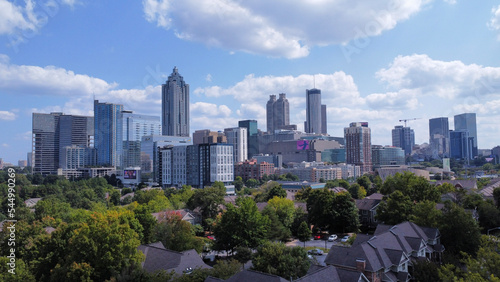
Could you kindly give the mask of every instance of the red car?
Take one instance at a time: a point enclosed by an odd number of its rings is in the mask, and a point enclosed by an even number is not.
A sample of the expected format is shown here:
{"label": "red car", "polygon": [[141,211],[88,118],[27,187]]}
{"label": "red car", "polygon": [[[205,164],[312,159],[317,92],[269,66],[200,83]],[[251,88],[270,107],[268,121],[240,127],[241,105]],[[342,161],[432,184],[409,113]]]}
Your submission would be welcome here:
{"label": "red car", "polygon": [[215,238],[214,237],[209,235],[209,236],[206,237],[211,240],[215,240]]}
{"label": "red car", "polygon": [[315,235],[314,236],[315,241],[316,240],[320,240],[321,239],[321,235],[317,234]]}

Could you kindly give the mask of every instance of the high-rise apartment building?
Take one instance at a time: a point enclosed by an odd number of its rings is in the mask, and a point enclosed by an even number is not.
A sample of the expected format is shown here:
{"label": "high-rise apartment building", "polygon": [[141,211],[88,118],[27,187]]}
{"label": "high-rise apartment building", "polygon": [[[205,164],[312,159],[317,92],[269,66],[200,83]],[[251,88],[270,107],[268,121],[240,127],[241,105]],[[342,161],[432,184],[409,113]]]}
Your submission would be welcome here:
{"label": "high-rise apartment building", "polygon": [[250,159],[254,155],[259,154],[259,147],[258,132],[257,121],[255,120],[243,120],[238,122],[238,127],[242,127],[247,129],[248,153],[248,158]]}
{"label": "high-rise apartment building", "polygon": [[349,127],[344,128],[345,145],[346,153],[346,160],[347,164],[352,164],[361,167],[361,173],[363,174],[372,171],[372,162],[371,139],[371,131],[368,126],[368,122],[352,122]]}
{"label": "high-rise apartment building", "polygon": [[141,167],[141,141],[143,136],[152,135],[161,135],[161,122],[159,116],[153,116],[138,114],[134,114],[130,111],[122,111],[123,135],[123,151],[122,155],[123,159],[123,167]]}
{"label": "high-rise apartment building", "polygon": [[227,139],[227,143],[233,145],[233,149],[234,163],[243,162],[248,159],[248,140],[247,129],[242,127],[237,127],[233,128],[228,128],[224,129],[224,133]]}
{"label": "high-rise apartment building", "polygon": [[189,100],[189,85],[185,83],[183,77],[178,72],[178,70],[175,66],[172,73],[168,78],[165,84],[162,85],[162,135],[173,136],[182,136],[186,137],[190,135],[190,123]]}
{"label": "high-rise apartment building", "polygon": [[267,103],[266,107],[267,117],[267,133],[274,133],[275,130],[286,129],[296,129],[295,125],[290,126],[289,102],[286,98],[286,94],[280,92],[278,101],[276,99],[276,95],[270,95],[270,99]]}
{"label": "high-rise apartment building", "polygon": [[469,133],[469,137],[473,137],[473,145],[471,154],[474,157],[478,156],[477,130],[476,117],[476,113],[462,113],[464,114],[456,115],[454,117],[454,130],[457,131],[462,131],[467,130]]}
{"label": "high-rise apartment building", "polygon": [[398,126],[394,126],[396,127],[392,130],[392,146],[397,147],[398,147],[404,150],[405,155],[411,155],[413,148],[415,144],[415,139],[414,130],[409,127]]}
{"label": "high-rise apartment building", "polygon": [[[314,133],[319,134],[323,132],[322,127],[322,115],[321,94],[321,90],[315,88],[306,90],[306,110],[305,133]],[[326,108],[325,111],[326,114]]]}
{"label": "high-rise apartment building", "polygon": [[65,115],[62,113],[53,113],[47,114],[33,113],[32,128],[33,137],[32,148],[32,158],[31,162],[33,166],[33,173],[52,174],[56,173],[58,168],[61,168],[61,153],[66,147],[73,146],[79,146],[84,148],[93,146],[94,124],[94,118],[86,116]]}
{"label": "high-rise apartment building", "polygon": [[429,141],[431,147],[432,157],[436,158],[449,157],[450,155],[450,139],[448,117],[440,117],[438,118],[434,118],[429,120],[429,125],[430,143]]}
{"label": "high-rise apartment building", "polygon": [[123,105],[119,104],[105,103],[101,103],[97,100],[94,100],[94,106],[95,142],[95,147],[97,151],[97,164],[102,166],[117,167],[122,167],[123,136],[123,124],[122,119]]}

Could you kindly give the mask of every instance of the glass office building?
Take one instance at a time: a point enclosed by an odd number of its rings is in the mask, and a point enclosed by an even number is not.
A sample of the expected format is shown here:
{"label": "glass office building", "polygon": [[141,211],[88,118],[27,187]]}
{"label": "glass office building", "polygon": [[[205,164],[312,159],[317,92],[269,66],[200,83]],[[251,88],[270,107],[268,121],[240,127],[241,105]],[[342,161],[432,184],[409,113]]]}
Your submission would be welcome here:
{"label": "glass office building", "polygon": [[123,147],[123,126],[121,117],[123,109],[123,104],[100,103],[98,100],[94,100],[94,128],[95,136],[94,141],[97,152],[97,164],[102,166],[121,167],[122,156],[121,155]]}
{"label": "glass office building", "polygon": [[122,154],[124,167],[141,167],[141,142],[143,136],[154,135],[161,135],[161,122],[159,116],[153,116],[137,114],[134,114],[130,111],[122,111],[123,135],[123,152]]}

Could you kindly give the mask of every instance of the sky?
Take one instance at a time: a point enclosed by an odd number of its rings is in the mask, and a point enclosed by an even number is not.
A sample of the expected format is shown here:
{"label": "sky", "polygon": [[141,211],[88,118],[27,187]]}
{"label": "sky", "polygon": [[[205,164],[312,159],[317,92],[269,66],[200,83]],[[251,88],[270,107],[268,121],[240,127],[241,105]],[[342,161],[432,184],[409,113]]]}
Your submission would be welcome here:
{"label": "sky", "polygon": [[32,113],[62,112],[66,114],[93,115],[93,98],[103,102],[123,104],[126,109],[142,114],[161,116],[161,85],[176,66],[190,88],[191,132],[200,129],[220,130],[237,126],[239,120],[256,119],[260,130],[266,131],[265,105],[270,96],[285,92],[290,104],[290,120],[302,131],[305,118],[305,89],[318,88],[322,90],[322,103],[327,105],[328,133],[333,136],[343,136],[343,129],[352,122],[367,121],[372,132],[372,144],[391,145],[391,130],[405,119],[412,119],[406,124],[414,129],[417,145],[429,141],[428,119],[438,117],[448,117],[453,130],[453,115],[469,112],[477,113],[478,147],[486,150],[500,144],[500,1],[430,0],[385,0],[371,1],[349,0],[277,0],[273,1],[197,0],[90,1],[82,0],[0,0],[0,159],[16,164],[31,151]]}

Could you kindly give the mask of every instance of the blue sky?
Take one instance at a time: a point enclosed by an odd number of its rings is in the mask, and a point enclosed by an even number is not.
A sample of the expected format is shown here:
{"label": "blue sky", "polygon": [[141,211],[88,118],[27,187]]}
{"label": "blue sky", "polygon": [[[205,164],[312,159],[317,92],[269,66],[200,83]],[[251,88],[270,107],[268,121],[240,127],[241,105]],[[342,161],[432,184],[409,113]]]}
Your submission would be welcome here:
{"label": "blue sky", "polygon": [[236,126],[239,119],[257,119],[261,130],[265,130],[265,104],[271,94],[286,93],[291,107],[291,121],[302,130],[305,117],[305,90],[315,86],[321,89],[323,101],[328,107],[328,132],[334,136],[342,136],[344,127],[354,121],[368,121],[372,131],[372,144],[391,145],[391,129],[400,124],[399,119],[420,118],[408,123],[415,131],[417,144],[428,142],[428,119],[445,116],[450,118],[450,128],[453,128],[453,115],[467,112],[477,112],[479,148],[491,148],[500,144],[500,1],[387,0],[371,1],[337,0],[277,1],[197,0],[93,1],[76,0],[12,1],[0,0],[0,158],[15,163],[31,150],[31,113],[61,111],[67,114],[92,115],[93,95],[101,101],[124,104],[125,108],[134,112],[159,116],[161,112],[161,86],[176,65],[191,89],[191,131],[207,128],[217,130]]}

